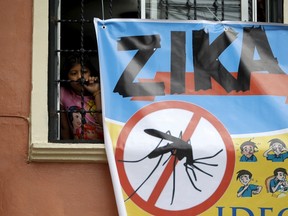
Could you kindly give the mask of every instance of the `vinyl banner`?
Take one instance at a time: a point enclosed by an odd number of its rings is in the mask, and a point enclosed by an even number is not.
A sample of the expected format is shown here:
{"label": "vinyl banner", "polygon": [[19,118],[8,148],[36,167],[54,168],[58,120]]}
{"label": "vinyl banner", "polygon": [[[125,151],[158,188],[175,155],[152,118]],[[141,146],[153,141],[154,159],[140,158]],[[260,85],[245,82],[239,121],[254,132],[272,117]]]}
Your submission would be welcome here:
{"label": "vinyl banner", "polygon": [[288,166],[288,75],[288,26],[279,24],[228,22],[138,20],[134,19],[114,19],[103,21],[95,18],[96,35],[99,51],[99,57],[105,143],[116,199],[120,215],[162,215],[249,216],[288,216],[288,185],[286,177]]}

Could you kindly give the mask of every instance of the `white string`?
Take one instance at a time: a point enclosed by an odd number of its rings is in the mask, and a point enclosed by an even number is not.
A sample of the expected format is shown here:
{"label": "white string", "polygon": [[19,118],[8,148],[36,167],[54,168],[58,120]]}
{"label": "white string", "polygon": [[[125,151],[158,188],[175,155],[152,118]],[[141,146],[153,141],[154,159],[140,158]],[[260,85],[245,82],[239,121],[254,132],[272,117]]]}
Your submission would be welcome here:
{"label": "white string", "polygon": [[220,22],[222,21],[211,11],[209,7],[206,7],[211,14]]}

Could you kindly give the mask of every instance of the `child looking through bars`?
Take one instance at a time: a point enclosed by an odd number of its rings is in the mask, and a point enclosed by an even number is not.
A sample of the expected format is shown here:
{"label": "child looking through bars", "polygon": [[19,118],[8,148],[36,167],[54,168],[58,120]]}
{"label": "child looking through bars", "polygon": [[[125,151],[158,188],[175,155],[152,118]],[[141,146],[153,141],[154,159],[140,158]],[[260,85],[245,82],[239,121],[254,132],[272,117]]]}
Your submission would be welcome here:
{"label": "child looking through bars", "polygon": [[63,66],[61,73],[61,79],[63,82],[60,87],[60,105],[62,111],[60,117],[61,131],[60,137],[64,140],[71,139],[96,140],[99,142],[103,142],[103,133],[101,107],[101,99],[99,79],[99,75],[87,57],[82,57],[77,55],[73,55],[68,57]]}

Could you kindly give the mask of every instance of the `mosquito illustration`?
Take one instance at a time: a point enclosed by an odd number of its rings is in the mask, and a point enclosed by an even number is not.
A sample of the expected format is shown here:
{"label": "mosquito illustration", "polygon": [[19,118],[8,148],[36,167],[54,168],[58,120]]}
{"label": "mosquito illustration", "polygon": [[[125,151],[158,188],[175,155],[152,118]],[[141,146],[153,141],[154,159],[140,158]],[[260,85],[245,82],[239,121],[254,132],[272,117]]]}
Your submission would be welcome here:
{"label": "mosquito illustration", "polygon": [[[211,177],[214,176],[198,167],[197,164],[201,164],[209,166],[214,166],[215,168],[219,164],[214,164],[202,162],[201,160],[210,159],[215,157],[223,151],[223,149],[219,150],[218,152],[211,156],[204,157],[195,159],[193,156],[193,152],[192,147],[190,140],[186,141],[182,139],[182,132],[180,132],[179,138],[171,135],[170,130],[165,133],[155,129],[146,129],[143,131],[149,135],[162,139],[157,145],[152,152],[142,158],[138,160],[131,160],[133,161],[125,160],[118,160],[119,162],[132,163],[136,163],[141,161],[147,158],[151,159],[159,157],[158,162],[146,178],[134,191],[125,201],[129,200],[145,183],[152,175],[155,171],[159,165],[162,159],[164,154],[170,153],[170,155],[166,161],[162,164],[165,165],[171,158],[173,161],[173,185],[172,196],[170,205],[172,205],[174,200],[175,190],[175,168],[178,160],[180,161],[185,158],[185,162],[184,165],[186,173],[191,183],[195,190],[201,192],[201,190],[195,185],[194,181],[197,181],[197,177],[194,169],[195,169]],[[163,140],[170,141],[166,145],[159,147]],[[190,171],[194,177],[191,177]]]}

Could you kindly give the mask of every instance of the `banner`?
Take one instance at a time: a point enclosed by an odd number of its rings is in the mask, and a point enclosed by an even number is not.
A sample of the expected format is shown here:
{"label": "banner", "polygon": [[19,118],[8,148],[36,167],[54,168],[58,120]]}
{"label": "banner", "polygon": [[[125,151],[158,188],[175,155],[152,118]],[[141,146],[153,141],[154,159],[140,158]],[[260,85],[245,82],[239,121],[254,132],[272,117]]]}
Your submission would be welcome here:
{"label": "banner", "polygon": [[127,19],[113,19],[103,21],[95,18],[96,35],[99,51],[100,73],[103,109],[105,145],[117,203],[119,215],[158,215],[257,216],[288,215],[287,151],[288,137],[288,25],[240,22],[170,21]]}

